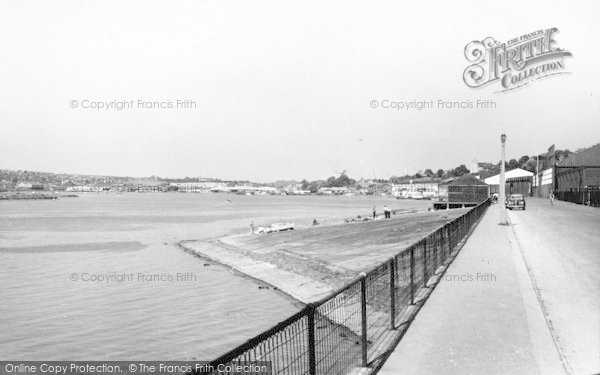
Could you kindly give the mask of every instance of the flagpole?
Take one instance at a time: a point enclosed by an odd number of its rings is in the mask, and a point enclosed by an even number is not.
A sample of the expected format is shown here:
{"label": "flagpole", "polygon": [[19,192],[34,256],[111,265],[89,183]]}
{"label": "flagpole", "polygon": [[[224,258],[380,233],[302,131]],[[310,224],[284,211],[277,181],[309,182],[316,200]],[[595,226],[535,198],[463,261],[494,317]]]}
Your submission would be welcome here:
{"label": "flagpole", "polygon": [[505,205],[506,201],[505,192],[505,151],[506,135],[502,133],[501,138],[502,149],[501,168],[499,190],[499,197],[500,209],[501,225],[508,225],[506,214],[506,209]]}
{"label": "flagpole", "polygon": [[539,153],[536,157],[536,195],[539,199],[540,195],[540,191],[539,174]]}

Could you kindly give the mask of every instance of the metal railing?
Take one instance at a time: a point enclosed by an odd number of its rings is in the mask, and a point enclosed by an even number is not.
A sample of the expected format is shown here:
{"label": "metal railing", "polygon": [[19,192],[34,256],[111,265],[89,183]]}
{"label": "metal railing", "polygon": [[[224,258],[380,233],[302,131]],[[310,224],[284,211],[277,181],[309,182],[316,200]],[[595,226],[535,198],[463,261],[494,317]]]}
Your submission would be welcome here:
{"label": "metal railing", "polygon": [[466,236],[488,207],[490,201],[485,201],[459,217],[440,227],[416,243],[402,250],[388,261],[363,274],[357,279],[318,302],[310,304],[299,312],[210,363],[215,367],[223,363],[236,362],[271,361],[273,374],[347,374],[355,367],[369,367],[380,359],[393,346],[396,329],[406,323],[407,313],[416,300],[419,293],[441,266],[447,263],[457,250],[457,244]]}
{"label": "metal railing", "polygon": [[572,203],[583,204],[596,207],[600,207],[600,190],[585,189],[580,191],[560,191],[556,192],[556,197],[558,200],[570,202]]}

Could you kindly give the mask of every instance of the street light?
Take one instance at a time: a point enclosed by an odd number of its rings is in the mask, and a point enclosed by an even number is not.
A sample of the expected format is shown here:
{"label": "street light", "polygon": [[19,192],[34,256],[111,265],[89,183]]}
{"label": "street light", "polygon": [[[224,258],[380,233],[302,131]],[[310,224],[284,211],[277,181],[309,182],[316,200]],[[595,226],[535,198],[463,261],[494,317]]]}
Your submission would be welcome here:
{"label": "street light", "polygon": [[506,208],[505,204],[506,200],[505,193],[505,151],[506,135],[502,133],[501,138],[502,149],[501,166],[501,170],[499,186],[499,198],[501,217],[501,225],[507,225],[506,212]]}

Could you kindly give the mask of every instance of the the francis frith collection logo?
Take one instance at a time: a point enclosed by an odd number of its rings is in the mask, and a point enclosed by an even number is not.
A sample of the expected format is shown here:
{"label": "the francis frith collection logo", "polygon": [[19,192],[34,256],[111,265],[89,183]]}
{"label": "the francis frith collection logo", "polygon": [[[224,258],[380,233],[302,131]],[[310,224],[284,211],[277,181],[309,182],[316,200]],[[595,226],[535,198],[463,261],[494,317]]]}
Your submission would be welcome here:
{"label": "the francis frith collection logo", "polygon": [[465,57],[471,64],[464,70],[463,79],[466,85],[472,88],[478,88],[496,82],[502,87],[499,91],[512,90],[526,85],[538,79],[567,73],[565,65],[565,57],[572,56],[571,52],[558,47],[554,38],[558,31],[557,27],[543,30],[539,30],[512,39],[506,42],[502,43],[491,37],[486,38],[480,41],[473,41],[467,44],[464,51]]}

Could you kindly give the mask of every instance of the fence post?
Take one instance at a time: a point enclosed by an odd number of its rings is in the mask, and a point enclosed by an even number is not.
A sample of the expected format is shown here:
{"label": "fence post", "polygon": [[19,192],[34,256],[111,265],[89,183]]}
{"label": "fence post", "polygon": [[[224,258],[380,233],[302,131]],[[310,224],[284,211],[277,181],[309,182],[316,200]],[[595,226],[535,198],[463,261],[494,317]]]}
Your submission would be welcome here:
{"label": "fence post", "polygon": [[442,260],[442,264],[445,263],[445,262],[447,258],[445,248],[445,238],[446,226],[444,225],[445,226],[441,228],[440,233],[440,247]]}
{"label": "fence post", "polygon": [[367,321],[366,298],[366,273],[361,273],[360,287],[361,289],[361,311],[362,343],[362,367],[367,367]]}
{"label": "fence post", "polygon": [[450,253],[451,255],[454,250],[454,225],[455,227],[454,220],[450,225],[450,234],[448,237],[450,240]]}
{"label": "fence post", "polygon": [[309,375],[316,375],[316,359],[315,336],[315,306],[310,303],[307,319],[308,317],[308,343],[309,365]]}
{"label": "fence post", "polygon": [[396,313],[395,308],[395,284],[396,274],[395,259],[393,256],[388,263],[388,268],[390,276],[390,281],[389,279],[390,285],[390,329],[395,331],[395,317]]}
{"label": "fence post", "polygon": [[447,258],[449,258],[451,254],[451,240],[450,233],[451,233],[450,229],[450,225],[447,224],[446,227],[446,234],[447,252]]}
{"label": "fence post", "polygon": [[410,297],[411,305],[414,305],[415,285],[414,283],[415,269],[415,265],[414,252],[415,246],[411,246],[410,251]]}
{"label": "fence post", "polygon": [[427,237],[422,241],[423,243],[423,287],[427,287],[427,283],[428,279],[427,274],[428,276],[427,267],[427,248],[428,244]]}
{"label": "fence post", "polygon": [[438,266],[438,250],[437,248],[438,244],[437,231],[431,235],[431,236],[433,244],[432,249],[433,254],[432,261],[433,273],[434,275]]}

